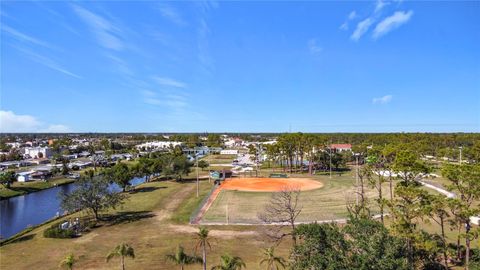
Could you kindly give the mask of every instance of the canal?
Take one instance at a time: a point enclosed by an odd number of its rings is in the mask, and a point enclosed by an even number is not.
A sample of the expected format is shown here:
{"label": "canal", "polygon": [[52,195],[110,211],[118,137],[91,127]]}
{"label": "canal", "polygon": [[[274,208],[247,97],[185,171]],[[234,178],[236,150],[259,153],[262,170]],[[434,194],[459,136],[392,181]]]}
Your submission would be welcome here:
{"label": "canal", "polygon": [[[31,226],[35,226],[55,217],[59,213],[65,212],[61,209],[58,194],[61,191],[69,193],[75,188],[74,182],[70,184],[64,185],[31,193],[21,196],[14,197],[0,201],[0,236],[5,239]],[[134,178],[129,182],[134,186],[144,182],[144,178]],[[111,188],[119,191],[121,190],[116,184],[112,184]]]}

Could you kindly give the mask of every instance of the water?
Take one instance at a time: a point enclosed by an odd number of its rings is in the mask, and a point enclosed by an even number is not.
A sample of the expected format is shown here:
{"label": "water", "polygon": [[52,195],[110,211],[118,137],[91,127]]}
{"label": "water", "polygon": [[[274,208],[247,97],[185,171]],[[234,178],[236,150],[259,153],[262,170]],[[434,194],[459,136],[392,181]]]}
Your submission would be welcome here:
{"label": "water", "polygon": [[[60,208],[60,201],[57,194],[61,191],[69,193],[76,187],[73,183],[28,194],[21,196],[13,197],[9,199],[0,201],[0,234],[2,238],[7,238],[27,228],[27,227],[37,225],[55,217],[56,214],[65,212]],[[134,186],[144,182],[144,178],[134,178],[129,182]],[[116,191],[121,191],[117,184],[112,184],[111,188]]]}

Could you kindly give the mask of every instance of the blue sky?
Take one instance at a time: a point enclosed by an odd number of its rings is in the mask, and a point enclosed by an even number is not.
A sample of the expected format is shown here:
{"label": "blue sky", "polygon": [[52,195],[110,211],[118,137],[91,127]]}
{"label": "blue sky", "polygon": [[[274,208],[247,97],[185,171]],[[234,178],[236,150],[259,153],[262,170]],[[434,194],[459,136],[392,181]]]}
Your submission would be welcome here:
{"label": "blue sky", "polygon": [[41,1],[33,2],[1,1],[1,76],[0,131],[7,132],[228,132],[282,132],[287,131],[320,132],[411,132],[480,131],[480,1],[432,2],[428,1],[314,2],[136,2],[132,1],[74,2]]}

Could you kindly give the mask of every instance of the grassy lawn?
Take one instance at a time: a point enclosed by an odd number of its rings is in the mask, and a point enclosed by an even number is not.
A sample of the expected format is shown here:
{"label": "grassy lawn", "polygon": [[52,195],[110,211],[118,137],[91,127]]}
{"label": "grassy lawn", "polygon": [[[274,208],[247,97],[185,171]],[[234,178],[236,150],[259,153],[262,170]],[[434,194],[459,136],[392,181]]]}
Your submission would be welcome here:
{"label": "grassy lawn", "polygon": [[199,197],[196,196],[196,186],[195,189],[195,193],[185,199],[181,205],[174,212],[171,217],[171,221],[175,223],[182,224],[189,224],[191,214],[196,210],[198,206],[202,201],[208,194],[212,188],[212,183],[209,183],[208,180],[201,180],[199,187]]}
{"label": "grassy lawn", "polygon": [[220,164],[227,163],[231,164],[233,161],[237,156],[238,155],[226,155],[215,154],[211,155],[208,155],[201,160],[204,160],[211,164]]}
{"label": "grassy lawn", "polygon": [[[127,242],[135,248],[136,256],[135,260],[126,259],[127,269],[175,269],[179,268],[165,260],[165,255],[174,252],[176,246],[180,244],[184,246],[187,252],[192,253],[195,245],[194,234],[199,228],[178,222],[184,222],[189,212],[196,208],[195,182],[178,183],[174,182],[150,182],[137,187],[137,192],[128,195],[129,199],[121,207],[116,210],[109,211],[109,214],[120,214],[140,212],[152,213],[137,219],[126,219],[114,225],[104,225],[76,239],[54,239],[44,238],[41,232],[51,224],[44,225],[27,234],[16,242],[0,247],[0,269],[58,269],[59,262],[68,254],[72,252],[79,259],[75,269],[118,269],[119,265],[118,259],[106,264],[105,259],[106,254],[118,244],[122,242]],[[261,258],[261,249],[270,245],[255,226],[210,226],[212,248],[208,256],[208,264],[209,268],[214,264],[218,264],[220,255],[226,252],[234,255],[241,256],[246,262],[248,269],[258,269],[258,263]],[[278,254],[284,256],[288,253],[289,243],[287,241],[277,248]],[[201,189],[202,193],[208,192],[209,186],[208,181],[202,181]],[[185,269],[198,269],[199,265],[185,267]]]}
{"label": "grassy lawn", "polygon": [[52,178],[45,182],[43,181],[21,182],[15,182],[11,185],[9,189],[8,189],[3,186],[0,187],[0,198],[4,199],[6,198],[23,195],[29,193],[39,191],[45,189],[51,188],[55,186],[73,182],[75,180],[71,179],[62,177]]}
{"label": "grassy lawn", "polygon": [[[345,173],[340,176],[335,174],[331,179],[327,176],[313,176],[312,178],[325,184],[322,188],[314,190],[301,192],[299,202],[302,207],[302,211],[297,220],[301,222],[307,221],[328,220],[346,218],[348,213],[346,209],[347,204],[355,202],[355,179],[351,173]],[[259,223],[257,216],[263,210],[266,204],[270,200],[272,193],[264,192],[250,192],[230,190],[222,190],[203,218],[203,222],[225,222],[227,213],[227,203],[228,209],[229,222],[234,223]],[[377,196],[376,191],[366,187],[366,195],[370,198]],[[386,197],[389,191],[386,183],[383,192]],[[293,175],[290,177],[310,177],[305,174],[303,175]],[[375,207],[372,208],[375,212]]]}

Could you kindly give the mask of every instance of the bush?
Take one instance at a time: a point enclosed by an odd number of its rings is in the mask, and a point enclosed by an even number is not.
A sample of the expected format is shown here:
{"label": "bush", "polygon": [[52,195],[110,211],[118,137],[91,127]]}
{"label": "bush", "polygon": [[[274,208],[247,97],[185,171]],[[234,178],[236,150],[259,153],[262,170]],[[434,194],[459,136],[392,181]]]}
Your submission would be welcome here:
{"label": "bush", "polygon": [[76,234],[74,230],[72,229],[61,229],[60,226],[61,223],[57,223],[48,228],[43,232],[43,236],[47,238],[72,238],[76,236]]}

